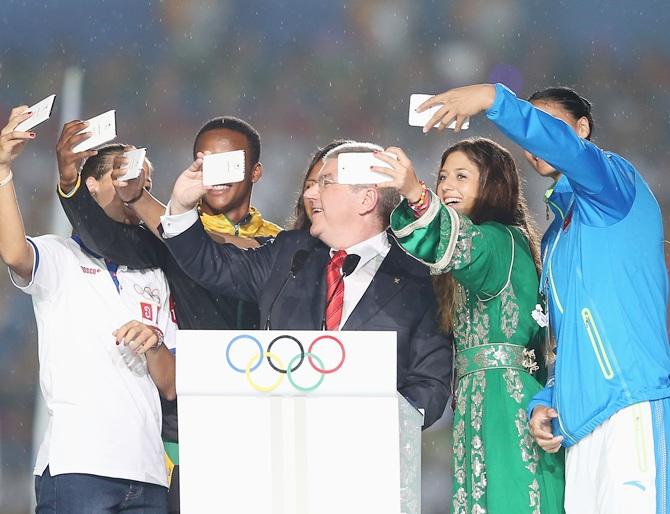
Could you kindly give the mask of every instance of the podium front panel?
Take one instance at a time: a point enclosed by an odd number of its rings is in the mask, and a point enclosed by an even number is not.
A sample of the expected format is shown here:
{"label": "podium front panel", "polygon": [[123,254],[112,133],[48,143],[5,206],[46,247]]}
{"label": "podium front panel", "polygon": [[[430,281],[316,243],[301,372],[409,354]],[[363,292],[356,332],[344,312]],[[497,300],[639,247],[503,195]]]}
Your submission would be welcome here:
{"label": "podium front panel", "polygon": [[[336,368],[341,356],[339,344],[333,340],[321,339],[308,351],[315,339],[326,334],[337,338],[344,347],[344,362],[335,372],[323,374],[322,379],[311,370],[303,374],[295,373],[291,382],[286,377],[271,391],[261,391],[250,386],[248,378],[264,387],[273,385],[272,373],[279,374],[264,360],[255,370],[251,370],[258,361],[253,353],[224,355],[231,341],[242,333],[199,331],[179,335],[177,367],[180,446],[180,493],[183,513],[328,514],[382,512],[386,514],[417,514],[420,482],[406,477],[418,477],[420,461],[412,459],[420,453],[421,415],[396,393],[395,333],[363,332],[294,332],[290,334],[303,343],[304,351],[320,357],[315,363],[320,370]],[[283,350],[276,341],[269,352],[277,358],[276,367],[300,359],[290,355],[299,345],[288,339]],[[252,332],[264,352],[276,337],[288,334],[273,332]],[[319,386],[311,390],[302,390],[313,386],[320,380]],[[245,373],[236,372],[228,361]],[[308,365],[307,354],[302,365]]]}

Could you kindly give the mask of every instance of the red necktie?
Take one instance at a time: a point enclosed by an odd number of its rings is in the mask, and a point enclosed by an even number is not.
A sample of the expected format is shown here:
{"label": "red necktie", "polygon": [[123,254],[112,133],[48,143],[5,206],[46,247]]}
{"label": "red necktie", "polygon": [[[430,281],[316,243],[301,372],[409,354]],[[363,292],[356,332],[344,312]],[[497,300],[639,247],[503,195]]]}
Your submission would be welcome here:
{"label": "red necktie", "polygon": [[344,281],[342,280],[341,269],[347,255],[345,250],[340,250],[335,252],[327,266],[326,275],[326,300],[330,300],[326,308],[326,330],[338,330],[342,317],[344,293]]}

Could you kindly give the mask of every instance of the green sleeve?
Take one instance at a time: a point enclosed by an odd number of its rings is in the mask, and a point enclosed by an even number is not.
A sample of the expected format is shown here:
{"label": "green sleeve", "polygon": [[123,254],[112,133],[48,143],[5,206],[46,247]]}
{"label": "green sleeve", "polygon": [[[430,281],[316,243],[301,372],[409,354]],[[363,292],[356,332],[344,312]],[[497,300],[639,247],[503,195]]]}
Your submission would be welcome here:
{"label": "green sleeve", "polygon": [[395,208],[391,216],[391,227],[400,244],[408,253],[429,266],[433,274],[438,274],[451,272],[456,280],[474,292],[495,295],[504,287],[508,279],[512,262],[512,254],[515,243],[511,230],[501,224],[492,222],[476,225],[466,216],[457,213],[454,209],[444,206],[436,195],[431,192],[431,204],[427,211],[418,218],[405,200]]}

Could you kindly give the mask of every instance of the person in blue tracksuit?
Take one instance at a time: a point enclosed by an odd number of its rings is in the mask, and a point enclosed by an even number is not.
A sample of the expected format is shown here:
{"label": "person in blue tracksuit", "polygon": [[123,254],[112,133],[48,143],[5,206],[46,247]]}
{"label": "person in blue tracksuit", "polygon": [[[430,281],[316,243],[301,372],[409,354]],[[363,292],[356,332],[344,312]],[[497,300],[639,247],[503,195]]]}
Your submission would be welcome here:
{"label": "person in blue tracksuit", "polygon": [[[590,142],[593,125],[589,102],[569,88],[551,88],[534,94],[526,102],[502,85],[483,84],[454,89],[428,99],[418,110],[442,104],[423,131],[436,126],[442,130],[454,119],[459,130],[465,118],[483,112],[507,136],[523,148],[530,163],[539,174],[555,179],[546,199],[555,217],[543,240],[543,267],[541,286],[556,347],[555,375],[528,406],[532,434],[544,450],[552,452],[566,446],[566,483],[565,506],[567,513],[668,513],[668,467],[670,436],[670,350],[667,331],[668,276],[664,258],[662,217],[658,203],[641,175],[629,161]],[[538,312],[534,314],[539,323],[544,321]]]}

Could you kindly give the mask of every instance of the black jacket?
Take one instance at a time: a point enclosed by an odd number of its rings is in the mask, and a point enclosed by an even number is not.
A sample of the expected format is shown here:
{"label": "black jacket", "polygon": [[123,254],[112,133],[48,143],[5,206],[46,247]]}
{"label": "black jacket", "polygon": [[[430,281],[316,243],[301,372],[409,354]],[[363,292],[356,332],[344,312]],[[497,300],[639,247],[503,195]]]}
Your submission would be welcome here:
{"label": "black jacket", "polygon": [[[216,293],[227,293],[244,300],[258,303],[263,322],[268,317],[271,303],[277,298],[271,313],[272,329],[307,330],[320,330],[325,306],[325,269],[330,257],[328,247],[304,231],[283,231],[273,241],[255,249],[242,250],[230,244],[219,245],[209,238],[199,220],[182,234],[165,240],[176,260],[194,281]],[[451,341],[439,331],[436,315],[436,304],[428,269],[403,251],[393,240],[391,248],[367,290],[343,326],[343,330],[397,331],[397,389],[416,406],[425,409],[424,429],[442,415],[449,396],[452,365]],[[296,278],[288,281],[280,296],[276,297],[289,272],[294,254],[301,249],[309,250],[310,254]]]}

